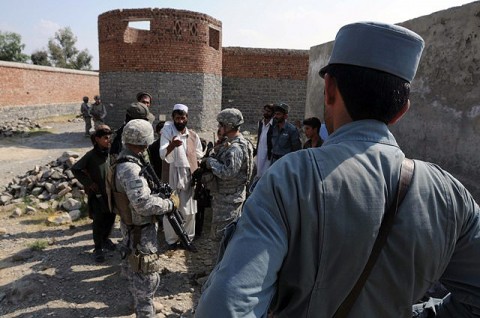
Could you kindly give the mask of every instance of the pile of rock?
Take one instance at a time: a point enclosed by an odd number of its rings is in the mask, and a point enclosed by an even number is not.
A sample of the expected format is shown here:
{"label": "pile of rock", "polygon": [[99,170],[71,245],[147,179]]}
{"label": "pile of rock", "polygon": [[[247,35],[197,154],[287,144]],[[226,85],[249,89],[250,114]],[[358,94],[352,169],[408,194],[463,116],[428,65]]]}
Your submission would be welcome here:
{"label": "pile of rock", "polygon": [[[44,166],[36,166],[31,170],[24,174],[16,177],[9,183],[4,191],[0,195],[0,205],[16,204],[28,202],[29,206],[25,209],[26,213],[33,211],[31,206],[36,206],[45,210],[49,209],[56,210],[60,208],[67,211],[72,221],[80,217],[80,209],[86,198],[84,188],[75,177],[70,169],[79,157],[78,153],[68,151],[63,153],[60,157]],[[55,223],[68,223],[68,217],[64,215],[57,216],[53,217]],[[13,216],[17,216],[23,212],[16,209]]]}
{"label": "pile of rock", "polygon": [[13,121],[9,121],[0,123],[0,136],[5,137],[10,137],[14,135],[28,135],[32,131],[38,130],[38,129],[42,128],[41,125],[25,117],[21,117]]}

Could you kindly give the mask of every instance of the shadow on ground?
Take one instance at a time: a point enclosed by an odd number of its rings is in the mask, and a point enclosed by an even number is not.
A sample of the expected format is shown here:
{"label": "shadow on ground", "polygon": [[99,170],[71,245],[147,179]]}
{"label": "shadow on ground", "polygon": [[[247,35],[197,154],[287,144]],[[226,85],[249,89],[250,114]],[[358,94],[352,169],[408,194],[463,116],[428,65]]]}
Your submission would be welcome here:
{"label": "shadow on ground", "polygon": [[52,149],[77,148],[90,147],[92,144],[89,138],[85,137],[84,133],[80,132],[65,132],[61,133],[45,132],[38,132],[29,136],[17,136],[0,138],[0,147],[15,147],[22,148],[41,149],[45,150]]}

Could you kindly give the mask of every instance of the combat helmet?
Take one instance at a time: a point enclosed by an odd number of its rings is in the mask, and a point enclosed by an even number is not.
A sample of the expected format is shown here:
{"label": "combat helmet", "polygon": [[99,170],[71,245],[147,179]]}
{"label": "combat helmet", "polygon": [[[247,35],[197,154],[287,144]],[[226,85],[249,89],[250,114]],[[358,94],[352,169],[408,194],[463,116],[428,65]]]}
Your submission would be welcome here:
{"label": "combat helmet", "polygon": [[153,127],[149,122],[142,119],[133,119],[126,124],[123,130],[122,137],[122,142],[125,144],[129,144],[141,146],[147,146],[154,142],[154,138]]}
{"label": "combat helmet", "polygon": [[223,110],[217,115],[217,121],[223,125],[227,125],[233,128],[237,128],[238,127],[245,122],[244,121],[242,114],[239,109],[233,108],[227,108]]}

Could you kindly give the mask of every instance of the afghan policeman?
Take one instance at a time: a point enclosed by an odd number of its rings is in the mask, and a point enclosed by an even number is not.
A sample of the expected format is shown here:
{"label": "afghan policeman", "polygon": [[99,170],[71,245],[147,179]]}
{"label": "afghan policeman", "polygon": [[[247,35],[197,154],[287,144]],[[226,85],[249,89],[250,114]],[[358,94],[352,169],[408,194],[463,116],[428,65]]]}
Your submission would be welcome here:
{"label": "afghan policeman", "polygon": [[281,102],[274,105],[274,124],[272,128],[271,137],[272,148],[271,153],[271,164],[272,164],[286,154],[292,152],[296,151],[301,149],[301,142],[299,132],[296,126],[288,121],[289,106],[285,103]]}
{"label": "afghan policeman", "polygon": [[119,193],[123,193],[127,203],[121,206],[128,206],[130,219],[122,217],[122,221],[128,226],[125,234],[126,244],[129,250],[128,260],[130,271],[135,308],[136,317],[154,317],[155,313],[153,302],[154,294],[160,283],[157,235],[158,225],[155,217],[171,211],[178,206],[178,196],[172,196],[168,199],[164,199],[157,195],[152,193],[149,184],[148,176],[141,174],[142,169],[146,164],[143,158],[148,145],[154,141],[153,126],[147,121],[140,119],[135,119],[128,122],[123,129],[122,140],[124,147],[119,156],[117,161],[115,177],[115,190]]}
{"label": "afghan policeman", "polygon": [[242,114],[238,109],[232,108],[228,108],[221,111],[217,116],[219,137],[223,137],[223,142],[214,155],[203,159],[207,169],[209,169],[213,175],[213,180],[206,182],[211,191],[212,199],[212,212],[211,237],[219,242],[223,235],[223,229],[232,221],[240,216],[243,203],[246,198],[246,186],[252,174],[253,160],[253,148],[251,143],[245,139],[240,131],[240,125],[244,122]]}
{"label": "afghan policeman", "polygon": [[[480,317],[480,208],[466,188],[450,174],[433,163],[407,159],[389,129],[389,125],[396,123],[410,108],[410,89],[424,46],[424,41],[419,35],[403,27],[375,22],[358,22],[341,27],[336,37],[329,63],[319,71],[324,83],[324,114],[329,137],[322,146],[286,154],[268,169],[245,204],[244,209],[222,259],[210,276],[196,310],[196,318],[219,317],[313,317],[317,318],[336,317],[412,317],[412,305],[439,281],[450,293],[436,305],[432,302],[422,308],[431,308],[420,313],[421,317]],[[402,178],[409,171],[410,181]]]}

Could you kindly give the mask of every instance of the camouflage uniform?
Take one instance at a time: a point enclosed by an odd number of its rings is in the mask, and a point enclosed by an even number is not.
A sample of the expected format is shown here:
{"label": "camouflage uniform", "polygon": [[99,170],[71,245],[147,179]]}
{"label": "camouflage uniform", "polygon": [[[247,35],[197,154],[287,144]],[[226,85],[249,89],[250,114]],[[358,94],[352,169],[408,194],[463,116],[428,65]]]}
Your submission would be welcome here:
{"label": "camouflage uniform", "polygon": [[[126,146],[120,154],[118,159],[120,163],[117,164],[115,178],[117,192],[125,193],[129,202],[133,225],[129,226],[122,225],[124,242],[131,251],[128,257],[130,268],[129,274],[134,298],[136,317],[154,317],[155,311],[153,304],[154,294],[160,283],[157,255],[158,250],[157,235],[158,225],[155,217],[171,211],[174,205],[171,201],[152,194],[147,181],[140,173],[141,168],[145,165],[142,154],[135,154]],[[148,144],[153,140],[153,129],[147,121],[137,119],[129,122],[125,127],[123,134],[124,142],[133,144],[137,136],[128,136],[132,131],[131,126],[139,125],[142,127],[134,127],[138,130],[148,127],[152,132]],[[139,264],[148,264],[148,270]],[[127,162],[120,162],[121,158],[127,158]],[[135,263],[135,258],[142,260]]]}
{"label": "camouflage uniform", "polygon": [[[99,125],[104,124],[104,121],[103,121],[107,114],[106,108],[103,103],[99,102],[98,104],[96,103],[91,104],[90,109],[90,113],[93,119],[94,125],[95,130]],[[101,101],[99,96],[95,96],[95,100]]]}
{"label": "camouflage uniform", "polygon": [[90,130],[92,126],[91,124],[91,120],[90,107],[88,104],[88,98],[86,97],[84,97],[84,101],[81,105],[80,111],[81,113],[81,115],[85,123],[85,135],[89,137],[90,135]]}
{"label": "camouflage uniform", "polygon": [[[253,145],[240,134],[230,139],[226,139],[219,148],[216,154],[206,159],[206,165],[212,172],[215,179],[216,187],[211,187],[212,203],[212,215],[211,235],[212,239],[219,241],[222,237],[225,226],[240,216],[243,203],[246,198],[246,186],[251,177],[253,165]],[[223,112],[230,110],[226,109]],[[241,122],[243,123],[243,117]]]}

